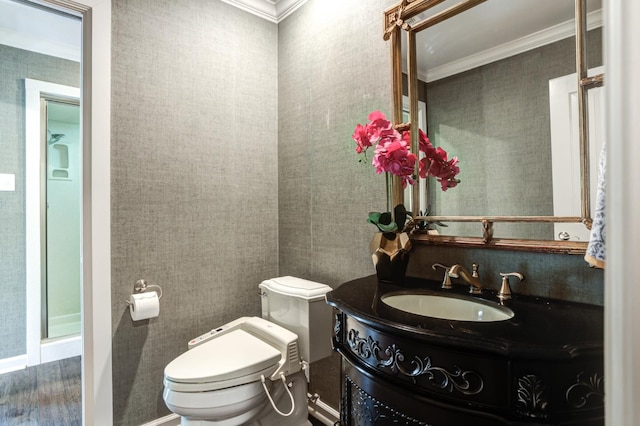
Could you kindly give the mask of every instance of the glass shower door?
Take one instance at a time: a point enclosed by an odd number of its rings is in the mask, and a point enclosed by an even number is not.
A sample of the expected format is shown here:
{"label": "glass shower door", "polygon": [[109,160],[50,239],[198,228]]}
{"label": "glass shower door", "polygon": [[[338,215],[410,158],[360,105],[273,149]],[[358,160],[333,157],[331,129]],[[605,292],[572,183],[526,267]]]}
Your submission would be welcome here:
{"label": "glass shower door", "polygon": [[46,118],[44,140],[46,156],[45,183],[42,187],[47,189],[43,195],[46,199],[45,226],[46,249],[43,257],[45,262],[42,296],[43,339],[52,339],[72,335],[79,335],[81,330],[81,194],[80,115],[80,109],[77,102],[42,98],[42,104]]}

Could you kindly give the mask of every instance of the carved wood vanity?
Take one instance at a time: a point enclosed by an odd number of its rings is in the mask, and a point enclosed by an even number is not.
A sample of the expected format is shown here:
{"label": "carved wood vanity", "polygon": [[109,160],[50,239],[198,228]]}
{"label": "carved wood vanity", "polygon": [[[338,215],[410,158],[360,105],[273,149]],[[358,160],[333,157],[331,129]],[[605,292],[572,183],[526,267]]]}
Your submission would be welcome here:
{"label": "carved wood vanity", "polygon": [[[603,340],[603,309],[599,306],[517,295],[506,305],[516,313],[510,320],[495,322],[474,322],[445,320],[407,313],[391,308],[380,301],[381,295],[394,291],[423,292],[441,294],[440,283],[411,279],[402,287],[380,282],[373,276],[348,282],[328,294],[327,301],[338,310],[333,347],[342,355],[342,383],[341,424],[347,426],[402,424],[438,426],[483,425],[604,425]],[[486,291],[480,298],[497,301],[496,292]],[[444,294],[462,293],[465,289],[453,289]]]}

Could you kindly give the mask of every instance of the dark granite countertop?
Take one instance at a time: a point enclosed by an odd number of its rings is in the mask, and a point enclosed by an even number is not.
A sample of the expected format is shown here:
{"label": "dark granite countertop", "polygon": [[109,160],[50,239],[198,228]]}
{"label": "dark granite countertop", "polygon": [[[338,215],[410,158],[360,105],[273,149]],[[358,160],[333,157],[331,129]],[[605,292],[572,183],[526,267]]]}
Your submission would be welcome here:
{"label": "dark granite countertop", "polygon": [[381,331],[453,348],[466,349],[514,358],[543,360],[564,359],[586,356],[602,356],[604,345],[604,312],[601,306],[513,294],[513,300],[506,301],[503,305],[512,309],[515,314],[510,320],[495,322],[476,322],[445,320],[407,313],[390,307],[380,301],[382,295],[395,291],[405,291],[461,297],[477,297],[494,302],[498,301],[496,291],[486,290],[479,297],[466,294],[466,286],[456,285],[450,290],[441,290],[439,282],[410,278],[401,286],[379,282],[374,275],[345,283],[326,295],[327,303],[364,324]]}

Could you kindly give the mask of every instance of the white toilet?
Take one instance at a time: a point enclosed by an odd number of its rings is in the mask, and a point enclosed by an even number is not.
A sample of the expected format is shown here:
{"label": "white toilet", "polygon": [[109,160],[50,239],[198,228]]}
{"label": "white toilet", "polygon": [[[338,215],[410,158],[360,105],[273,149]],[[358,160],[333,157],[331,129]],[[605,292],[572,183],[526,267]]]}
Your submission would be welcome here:
{"label": "white toilet", "polygon": [[296,426],[308,425],[307,386],[308,364],[331,355],[332,318],[331,309],[325,302],[324,295],[332,289],[327,285],[288,276],[264,281],[260,285],[262,300],[262,317],[243,317],[228,323],[190,341],[189,350],[169,363],[164,370],[164,401],[171,411],[181,416],[181,426],[217,425]]}

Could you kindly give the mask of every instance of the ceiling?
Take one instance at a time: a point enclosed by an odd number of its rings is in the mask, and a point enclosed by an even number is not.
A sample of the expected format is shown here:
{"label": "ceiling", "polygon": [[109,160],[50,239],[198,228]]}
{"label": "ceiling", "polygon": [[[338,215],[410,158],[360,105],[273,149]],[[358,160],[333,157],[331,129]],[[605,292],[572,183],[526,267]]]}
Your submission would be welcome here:
{"label": "ceiling", "polygon": [[81,20],[77,17],[55,13],[9,0],[0,0],[0,43],[10,46],[79,62],[81,55]]}
{"label": "ceiling", "polygon": [[[573,18],[575,0],[488,0],[474,8],[420,33],[417,40],[419,74],[424,81],[431,81],[466,70],[568,37],[575,32]],[[76,61],[80,60],[81,23],[78,18],[49,12],[9,0],[0,0],[0,43]],[[280,22],[308,0],[219,0],[273,22]],[[587,0],[590,27],[600,27],[602,0]],[[460,0],[448,0],[417,18],[415,22],[456,3]],[[382,9],[379,16],[382,22],[383,13]]]}
{"label": "ceiling", "polygon": [[[79,18],[47,11],[10,0],[0,0],[0,43],[10,46],[79,62],[81,55],[81,22]],[[308,0],[219,0],[267,20],[277,23],[284,19]]]}
{"label": "ceiling", "polygon": [[[418,70],[422,80],[430,81],[460,72],[572,36],[575,32],[574,8],[576,0],[488,0],[471,9],[419,33],[417,39]],[[588,28],[594,28],[602,25],[601,10],[603,0],[587,0]],[[461,0],[450,0],[414,18],[410,23],[415,23],[455,4]]]}

